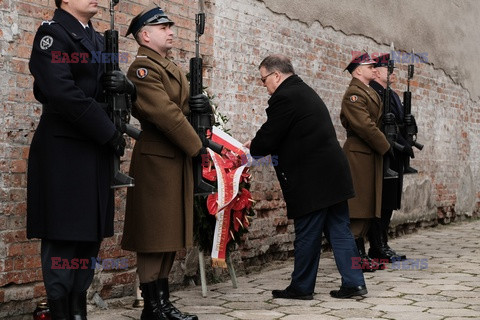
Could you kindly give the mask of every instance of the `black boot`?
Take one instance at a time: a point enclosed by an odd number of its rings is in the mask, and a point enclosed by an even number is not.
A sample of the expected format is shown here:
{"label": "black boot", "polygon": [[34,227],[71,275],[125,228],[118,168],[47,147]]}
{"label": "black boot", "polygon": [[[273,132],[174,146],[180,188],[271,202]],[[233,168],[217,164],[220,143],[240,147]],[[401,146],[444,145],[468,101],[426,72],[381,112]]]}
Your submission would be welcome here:
{"label": "black boot", "polygon": [[73,320],[87,320],[87,309],[86,296],[86,292],[77,293],[73,292],[71,292],[69,297],[70,311],[70,319]]}
{"label": "black boot", "polygon": [[392,258],[391,252],[387,251],[383,244],[383,235],[381,223],[381,220],[377,218],[373,218],[368,233],[368,238],[370,245],[369,252],[368,250],[368,255],[370,258],[391,262]]}
{"label": "black boot", "polygon": [[389,247],[388,242],[388,232],[387,230],[383,230],[381,234],[381,241],[382,249],[386,254],[389,258],[390,262],[406,260],[406,255],[397,253],[392,249]]}
{"label": "black boot", "polygon": [[153,281],[148,283],[141,283],[140,288],[142,292],[142,296],[144,301],[144,307],[141,316],[141,320],[168,320],[167,316],[163,312],[161,308],[160,302],[160,298],[158,294],[157,281]]}
{"label": "black boot", "polygon": [[385,265],[382,263],[378,263],[372,260],[367,254],[365,248],[364,239],[362,238],[357,238],[355,240],[357,247],[361,260],[361,267],[363,272],[374,272],[377,270],[385,269]]}
{"label": "black boot", "polygon": [[162,278],[157,280],[158,294],[160,298],[160,305],[163,312],[167,317],[167,319],[172,320],[198,320],[198,317],[195,315],[183,314],[176,308],[173,305],[169,300],[169,291],[168,278]]}
{"label": "black boot", "polygon": [[70,320],[69,317],[69,301],[68,296],[66,296],[59,299],[48,299],[48,304],[50,311],[51,316],[51,320]]}

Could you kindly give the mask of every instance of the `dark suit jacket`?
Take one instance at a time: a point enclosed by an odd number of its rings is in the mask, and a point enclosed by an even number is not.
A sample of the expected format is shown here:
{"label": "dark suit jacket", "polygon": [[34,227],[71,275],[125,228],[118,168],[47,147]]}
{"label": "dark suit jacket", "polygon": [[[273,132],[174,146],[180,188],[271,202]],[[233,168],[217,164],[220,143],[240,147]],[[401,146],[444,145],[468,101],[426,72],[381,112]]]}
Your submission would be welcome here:
{"label": "dark suit jacket", "polygon": [[278,164],[275,168],[287,206],[287,218],[297,218],[320,209],[325,208],[353,197],[354,193],[348,162],[340,146],[327,108],[316,92],[306,84],[295,74],[283,81],[268,101],[269,106],[266,110],[267,120],[258,131],[251,143],[251,156],[278,156]]}
{"label": "dark suit jacket", "polygon": [[[106,143],[114,134],[115,128],[99,101],[104,101],[100,79],[103,73],[104,64],[91,62],[92,52],[98,53],[103,51],[103,37],[96,32],[93,39],[89,38],[80,22],[64,10],[57,9],[52,21],[46,21],[39,27],[34,40],[29,66],[34,79],[34,94],[37,100],[45,106],[30,147],[28,169],[27,208],[27,236],[57,240],[98,241],[104,237],[113,235],[113,192],[110,188],[110,160],[113,155]],[[63,57],[77,57],[81,54],[89,54],[86,63],[81,62],[85,59],[58,61],[58,53]]]}

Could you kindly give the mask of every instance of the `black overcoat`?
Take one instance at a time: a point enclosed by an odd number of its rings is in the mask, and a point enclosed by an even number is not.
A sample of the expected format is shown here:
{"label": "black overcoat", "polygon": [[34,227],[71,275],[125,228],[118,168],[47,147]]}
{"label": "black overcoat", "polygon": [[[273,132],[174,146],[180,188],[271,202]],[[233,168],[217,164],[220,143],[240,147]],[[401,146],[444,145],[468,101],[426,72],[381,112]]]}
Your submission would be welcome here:
{"label": "black overcoat", "polygon": [[[394,153],[393,159],[388,153],[384,157],[390,157],[389,162],[389,167],[398,173],[398,178],[390,179],[384,179],[382,187],[382,209],[389,210],[396,210],[401,208],[401,198],[403,190],[403,183],[404,165],[405,157],[410,157],[397,149],[393,149]],[[404,129],[404,107],[397,93],[392,88],[390,99],[390,110],[395,116],[395,120],[399,130],[397,136],[397,141],[400,145],[404,145],[408,144],[406,137],[406,133]],[[384,92],[385,90],[382,85],[375,81],[371,81],[370,85],[380,96],[383,103],[384,97]]]}
{"label": "black overcoat", "polygon": [[330,206],[355,196],[348,163],[346,157],[339,144],[330,115],[323,101],[314,90],[304,83],[302,79],[296,75],[292,75],[282,82],[268,101],[269,106],[266,110],[267,120],[261,127],[252,141],[250,149],[252,156],[263,156],[267,155],[278,156],[278,164],[275,169],[287,207],[287,215],[290,219],[297,218],[317,210]]}
{"label": "black overcoat", "polygon": [[[34,95],[43,106],[43,112],[31,144],[28,163],[27,212],[27,238],[44,238],[58,240],[97,241],[113,234],[113,192],[110,188],[110,161],[112,153],[106,143],[114,134],[115,128],[100,102],[104,101],[100,79],[105,65],[99,63],[92,63],[91,56],[103,51],[103,37],[96,32],[90,39],[78,20],[64,10],[56,9],[53,20],[43,22],[36,33],[29,65],[34,81]],[[81,58],[88,52],[87,62]]]}

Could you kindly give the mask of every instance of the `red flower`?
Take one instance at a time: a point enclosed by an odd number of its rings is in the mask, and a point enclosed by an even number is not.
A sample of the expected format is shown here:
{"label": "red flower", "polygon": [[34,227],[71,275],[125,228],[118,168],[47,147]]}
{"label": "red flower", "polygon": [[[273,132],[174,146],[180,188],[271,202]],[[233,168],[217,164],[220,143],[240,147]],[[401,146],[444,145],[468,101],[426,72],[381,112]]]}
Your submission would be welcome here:
{"label": "red flower", "polygon": [[218,193],[216,193],[208,195],[206,205],[207,203],[207,208],[210,214],[212,215],[216,215],[218,212],[218,201],[217,203],[218,197]]}
{"label": "red flower", "polygon": [[231,202],[234,202],[233,206],[233,210],[240,210],[247,209],[247,210],[251,208],[251,193],[246,188],[242,188],[240,194]]}
{"label": "red flower", "polygon": [[217,180],[217,176],[216,171],[214,168],[208,167],[202,167],[202,176],[206,179],[210,181],[215,181]]}

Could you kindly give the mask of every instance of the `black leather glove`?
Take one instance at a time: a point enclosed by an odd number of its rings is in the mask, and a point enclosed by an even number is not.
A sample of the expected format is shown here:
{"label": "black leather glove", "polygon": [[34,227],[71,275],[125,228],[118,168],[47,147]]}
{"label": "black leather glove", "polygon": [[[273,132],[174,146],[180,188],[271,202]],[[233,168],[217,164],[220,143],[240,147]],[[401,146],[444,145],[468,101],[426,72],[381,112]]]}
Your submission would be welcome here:
{"label": "black leather glove", "polygon": [[102,78],[102,83],[105,90],[115,93],[125,93],[130,95],[134,95],[135,91],[135,87],[133,83],[128,79],[122,71],[118,70],[113,70],[115,71],[110,71],[105,73]]}
{"label": "black leather glove", "polygon": [[207,96],[203,94],[199,94],[194,96],[190,97],[189,102],[190,110],[193,112],[199,113],[206,114],[212,113],[212,109]]}
{"label": "black leather glove", "polygon": [[126,145],[126,142],[121,132],[117,130],[114,134],[113,136],[107,143],[113,150],[115,154],[119,157],[123,157]]}
{"label": "black leather glove", "polygon": [[404,154],[408,155],[410,158],[414,158],[414,152],[411,146],[407,144],[406,144],[403,149],[404,150],[402,150]]}

